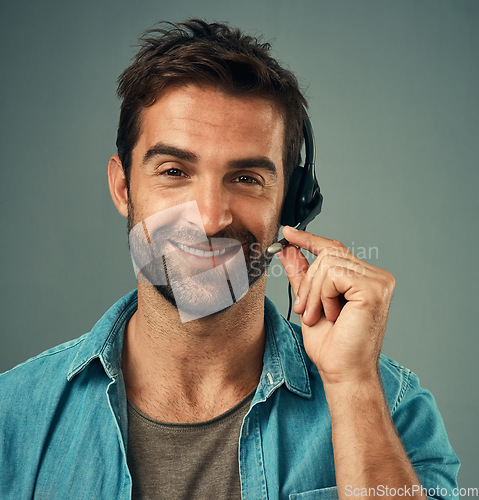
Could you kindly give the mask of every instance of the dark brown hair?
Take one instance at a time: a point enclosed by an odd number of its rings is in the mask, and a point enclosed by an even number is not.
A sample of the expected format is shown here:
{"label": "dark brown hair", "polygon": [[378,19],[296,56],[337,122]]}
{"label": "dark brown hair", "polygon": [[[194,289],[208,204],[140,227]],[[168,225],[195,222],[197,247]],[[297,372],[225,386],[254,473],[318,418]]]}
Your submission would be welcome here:
{"label": "dark brown hair", "polygon": [[293,168],[300,160],[303,108],[307,103],[299,88],[297,80],[293,73],[281,67],[278,62],[269,55],[270,45],[225,24],[207,22],[197,19],[192,19],[180,24],[160,23],[160,27],[147,31],[140,40],[141,47],[132,64],[120,75],[117,94],[122,100],[117,139],[117,150],[129,185],[133,149],[139,137],[142,109],[153,104],[167,87],[189,84],[210,85],[220,89],[228,95],[262,98],[273,102],[282,116],[285,126],[283,161],[286,185]]}

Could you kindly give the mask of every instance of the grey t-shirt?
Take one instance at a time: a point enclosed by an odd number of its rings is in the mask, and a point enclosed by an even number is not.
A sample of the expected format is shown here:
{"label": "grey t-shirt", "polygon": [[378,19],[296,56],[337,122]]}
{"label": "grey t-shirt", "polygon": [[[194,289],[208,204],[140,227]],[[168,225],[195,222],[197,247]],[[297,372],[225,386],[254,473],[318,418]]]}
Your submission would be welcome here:
{"label": "grey t-shirt", "polygon": [[133,482],[133,499],[204,500],[241,499],[238,457],[238,444],[240,431],[243,419],[249,408],[254,391],[234,407],[216,418],[201,423],[181,424],[160,422],[150,418],[128,401],[128,446],[127,459]]}

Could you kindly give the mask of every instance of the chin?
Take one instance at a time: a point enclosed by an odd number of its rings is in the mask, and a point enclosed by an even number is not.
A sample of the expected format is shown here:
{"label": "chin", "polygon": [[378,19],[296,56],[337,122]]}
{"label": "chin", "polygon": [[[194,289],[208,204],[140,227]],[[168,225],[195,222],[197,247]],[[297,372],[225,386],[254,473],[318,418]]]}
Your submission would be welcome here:
{"label": "chin", "polygon": [[159,295],[177,310],[181,320],[184,323],[204,318],[214,318],[235,307],[237,304],[242,302],[244,298],[259,286],[265,282],[265,273],[251,277],[249,285],[242,295],[236,297],[229,281],[220,287],[215,286],[218,284],[210,284],[210,286],[198,287],[187,282],[172,283],[167,285],[154,285],[153,287]]}

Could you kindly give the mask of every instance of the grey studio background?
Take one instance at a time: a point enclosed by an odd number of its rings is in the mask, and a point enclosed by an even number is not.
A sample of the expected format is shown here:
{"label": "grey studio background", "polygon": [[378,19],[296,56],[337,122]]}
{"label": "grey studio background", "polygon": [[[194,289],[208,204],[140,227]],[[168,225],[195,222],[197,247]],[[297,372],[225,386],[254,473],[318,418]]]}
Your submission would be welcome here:
{"label": "grey studio background", "polygon": [[[193,16],[228,22],[272,41],[276,56],[296,73],[308,95],[318,148],[318,174],[325,197],[323,213],[310,227],[312,231],[341,241],[374,264],[394,272],[397,282],[383,352],[412,369],[435,395],[452,443],[463,464],[459,477],[461,486],[479,487],[476,470],[479,465],[477,335],[479,171],[478,164],[479,2],[475,0],[307,0],[179,1],[33,1],[1,2],[0,23],[1,55],[1,169],[0,184],[1,230],[1,331],[0,372],[48,348],[86,333],[113,302],[136,285],[127,246],[126,223],[116,211],[109,197],[106,172],[109,156],[114,153],[119,104],[115,96],[117,75],[129,64],[139,34],[160,19],[180,21]],[[268,293],[285,314],[288,306],[285,274],[269,277]],[[280,274],[276,259],[273,274]]]}

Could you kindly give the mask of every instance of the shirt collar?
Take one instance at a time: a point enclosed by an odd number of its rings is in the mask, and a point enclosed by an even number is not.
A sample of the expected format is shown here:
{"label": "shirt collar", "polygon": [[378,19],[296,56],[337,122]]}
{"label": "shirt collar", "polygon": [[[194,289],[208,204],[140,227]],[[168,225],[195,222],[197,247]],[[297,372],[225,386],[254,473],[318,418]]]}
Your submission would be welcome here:
{"label": "shirt collar", "polygon": [[[300,332],[282,317],[272,302],[265,296],[265,317],[266,339],[263,371],[259,385],[263,392],[265,398],[269,397],[283,382],[290,391],[304,397],[311,397],[311,390],[305,356],[301,342]],[[122,298],[111,307],[95,325],[90,333],[85,335],[82,343],[68,371],[67,377],[69,381],[94,359],[99,358],[107,375],[114,380],[120,372],[124,329],[127,322],[137,309],[138,301],[137,290],[133,290]]]}
{"label": "shirt collar", "polygon": [[121,355],[122,351],[124,327],[137,308],[138,301],[137,290],[135,289],[123,297],[110,308],[95,325],[90,333],[86,334],[77,354],[70,367],[66,378],[70,380],[94,359],[99,358],[108,376],[113,379],[117,377],[121,366]]}

